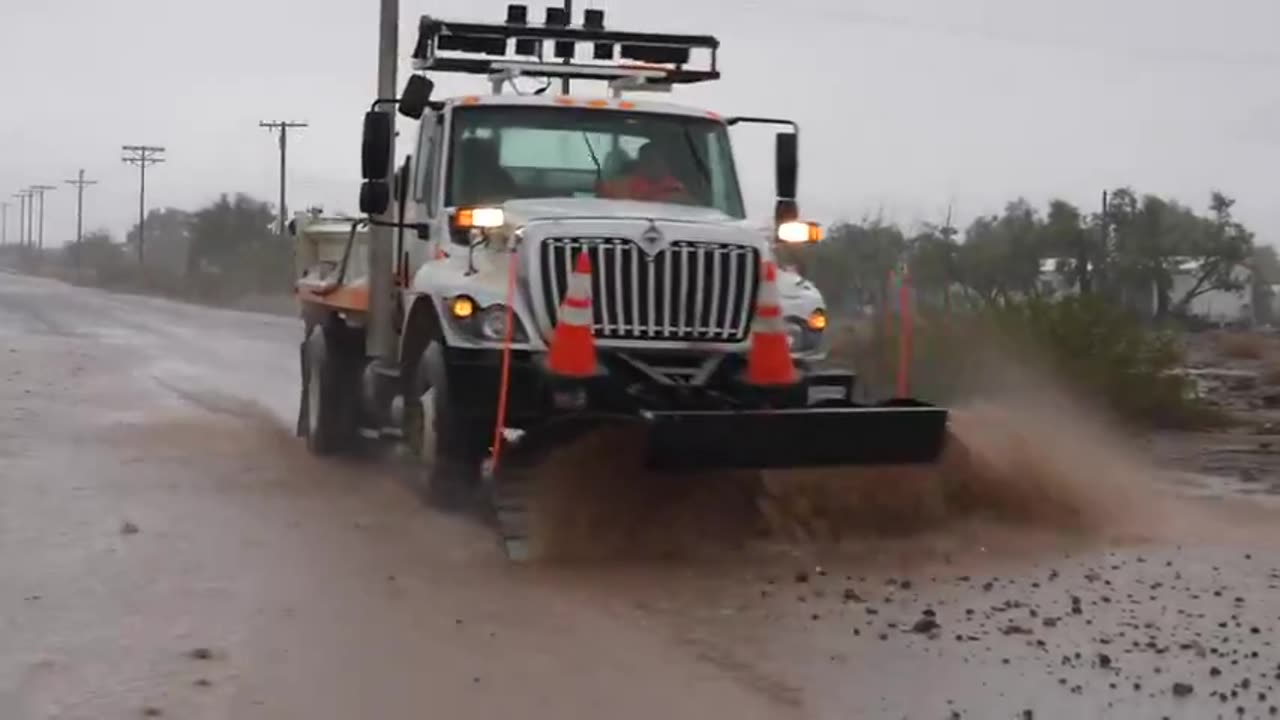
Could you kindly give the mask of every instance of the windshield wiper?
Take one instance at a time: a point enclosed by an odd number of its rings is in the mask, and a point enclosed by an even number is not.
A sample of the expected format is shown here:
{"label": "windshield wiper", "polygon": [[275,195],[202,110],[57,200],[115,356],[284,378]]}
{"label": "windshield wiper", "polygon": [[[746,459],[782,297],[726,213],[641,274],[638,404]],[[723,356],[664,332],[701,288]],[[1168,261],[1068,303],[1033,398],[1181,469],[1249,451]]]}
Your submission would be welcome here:
{"label": "windshield wiper", "polygon": [[582,135],[583,139],[595,167],[597,180],[598,183],[603,182],[603,173],[601,164],[590,141],[587,133],[583,130]]}
{"label": "windshield wiper", "polygon": [[710,172],[708,166],[699,153],[694,139],[688,125],[683,125],[683,134],[685,141],[694,160],[695,164],[700,176],[703,181],[706,188],[709,189],[711,184]]}

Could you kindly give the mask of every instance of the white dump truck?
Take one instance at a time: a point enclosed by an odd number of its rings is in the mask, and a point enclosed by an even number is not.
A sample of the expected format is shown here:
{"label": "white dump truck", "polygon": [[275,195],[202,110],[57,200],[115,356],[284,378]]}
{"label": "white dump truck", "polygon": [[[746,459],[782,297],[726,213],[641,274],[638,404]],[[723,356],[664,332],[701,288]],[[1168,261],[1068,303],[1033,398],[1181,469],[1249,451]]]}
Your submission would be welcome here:
{"label": "white dump truck", "polygon": [[[821,228],[800,218],[797,202],[798,127],[785,119],[734,117],[654,99],[652,93],[719,79],[715,37],[618,31],[605,27],[603,10],[588,10],[578,26],[559,8],[547,8],[545,22],[531,23],[526,6],[511,5],[504,23],[453,22],[423,16],[413,54],[415,72],[398,98],[379,97],[365,117],[361,218],[296,217],[304,339],[301,345],[302,393],[298,430],[315,453],[342,453],[363,441],[402,441],[421,460],[426,491],[446,505],[481,496],[501,506],[502,468],[537,462],[551,448],[609,422],[633,423],[643,428],[649,464],[664,471],[932,461],[942,448],[947,412],[908,397],[855,405],[853,373],[822,368],[826,312],[817,288],[793,273],[778,272],[776,287],[793,375],[763,385],[748,378],[764,275],[788,246],[821,241]],[[748,220],[729,130],[749,122],[776,126],[776,203],[764,223]],[[590,333],[595,373],[566,378],[547,362],[574,268],[589,259]],[[431,77],[443,72],[479,76],[485,92],[436,100]],[[395,110],[415,124],[399,134],[413,149],[395,168]],[[595,86],[592,92],[572,92],[569,83]]]}

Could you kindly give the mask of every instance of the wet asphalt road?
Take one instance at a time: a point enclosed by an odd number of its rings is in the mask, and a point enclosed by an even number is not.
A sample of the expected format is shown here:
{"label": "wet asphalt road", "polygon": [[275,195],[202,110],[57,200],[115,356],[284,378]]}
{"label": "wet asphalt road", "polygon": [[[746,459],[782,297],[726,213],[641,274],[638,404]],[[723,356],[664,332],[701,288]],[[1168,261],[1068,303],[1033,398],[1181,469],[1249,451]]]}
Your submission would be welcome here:
{"label": "wet asphalt road", "polygon": [[404,469],[371,462],[323,462],[308,458],[290,432],[295,410],[297,324],[290,319],[214,310],[70,287],[0,272],[0,718],[711,718],[1200,718],[1271,717],[1280,703],[1280,515],[1246,499],[1217,495],[1182,498],[1176,483],[1158,500],[1171,508],[1156,527],[1119,536],[1063,536],[1042,530],[970,522],[823,551],[776,545],[711,562],[512,567],[501,558],[489,530],[466,518],[443,516],[423,507],[403,481]]}

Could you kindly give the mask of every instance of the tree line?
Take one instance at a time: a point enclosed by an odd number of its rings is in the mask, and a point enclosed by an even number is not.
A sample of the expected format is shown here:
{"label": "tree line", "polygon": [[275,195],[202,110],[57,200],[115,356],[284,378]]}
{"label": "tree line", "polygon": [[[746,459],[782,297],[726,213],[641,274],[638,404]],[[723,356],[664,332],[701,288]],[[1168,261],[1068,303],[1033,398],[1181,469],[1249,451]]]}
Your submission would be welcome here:
{"label": "tree line", "polygon": [[[1280,283],[1280,262],[1271,246],[1255,245],[1255,235],[1233,216],[1234,199],[1215,190],[1201,212],[1173,200],[1123,187],[1109,192],[1104,209],[1089,213],[1062,199],[1051,200],[1043,211],[1019,197],[997,214],[979,216],[962,229],[950,224],[924,224],[912,232],[875,218],[835,223],[824,243],[792,249],[783,262],[794,262],[822,290],[830,308],[850,313],[894,301],[891,283],[906,269],[917,305],[939,309],[999,305],[1066,291],[1098,296],[1132,306],[1157,319],[1184,315],[1196,297],[1218,290],[1248,293],[1259,319],[1269,320],[1270,284]],[[66,257],[94,271],[102,284],[136,284],[143,274],[149,284],[211,299],[239,294],[289,292],[292,272],[292,242],[274,233],[275,212],[272,204],[235,192],[193,211],[171,208],[154,209],[147,214],[144,273],[139,272],[136,256],[138,229],[136,223],[119,243],[105,229],[88,232],[81,247],[69,246]],[[1252,272],[1250,282],[1239,271],[1242,267]]]}
{"label": "tree line", "polygon": [[142,264],[138,260],[139,225],[135,223],[120,243],[105,228],[86,233],[81,244],[66,247],[66,260],[94,274],[92,279],[103,285],[147,285],[152,288],[212,300],[225,299],[248,293],[284,293],[291,289],[292,247],[290,239],[276,234],[274,206],[243,193],[223,194],[210,204],[193,211],[169,207],[149,210],[144,221]]}
{"label": "tree line", "polygon": [[962,230],[949,224],[924,224],[914,234],[878,219],[838,223],[831,228],[826,242],[792,252],[792,259],[819,286],[832,308],[851,311],[892,302],[890,283],[906,269],[918,304],[929,307],[989,306],[1066,291],[1115,299],[1158,319],[1185,315],[1196,297],[1219,290],[1252,294],[1254,308],[1266,309],[1270,283],[1280,283],[1280,265],[1271,246],[1255,246],[1255,235],[1233,216],[1234,200],[1221,192],[1211,192],[1206,210],[1199,212],[1176,201],[1124,187],[1108,192],[1105,207],[1091,214],[1062,199],[1052,200],[1043,212],[1021,197],[1007,204],[1002,213],[977,217]]}

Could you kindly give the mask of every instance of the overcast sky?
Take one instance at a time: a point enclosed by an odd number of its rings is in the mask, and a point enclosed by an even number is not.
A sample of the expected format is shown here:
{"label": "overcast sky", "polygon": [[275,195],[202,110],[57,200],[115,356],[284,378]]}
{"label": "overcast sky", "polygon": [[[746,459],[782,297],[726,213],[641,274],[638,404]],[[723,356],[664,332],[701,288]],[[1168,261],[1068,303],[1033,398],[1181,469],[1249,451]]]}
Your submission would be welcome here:
{"label": "overcast sky", "polygon": [[[1215,186],[1238,198],[1237,214],[1268,243],[1280,238],[1280,0],[595,0],[612,27],[712,33],[722,38],[722,82],[677,90],[677,100],[727,113],[787,115],[802,124],[802,209],[825,222],[878,214],[905,225],[942,220],[950,203],[960,222],[995,211],[1019,193],[1040,204],[1057,195],[1092,209],[1102,188],[1128,184],[1203,208]],[[46,200],[46,244],[58,244],[74,235],[74,189],[62,183],[82,167],[99,183],[86,193],[86,227],[108,226],[119,237],[137,218],[137,171],[119,161],[121,144],[163,144],[169,161],[148,172],[148,206],[195,208],[224,192],[244,191],[274,201],[277,181],[276,142],[258,120],[306,120],[312,126],[291,136],[290,206],[353,210],[357,193],[360,120],[375,88],[378,0],[0,0],[0,200],[33,183],[60,185]],[[416,18],[425,11],[444,17],[502,19],[506,0],[402,0],[402,57],[411,49]],[[754,211],[768,213],[770,190],[767,137],[737,137]],[[477,78],[440,81],[441,95],[484,89]],[[17,208],[10,207],[9,234],[13,236]]]}

